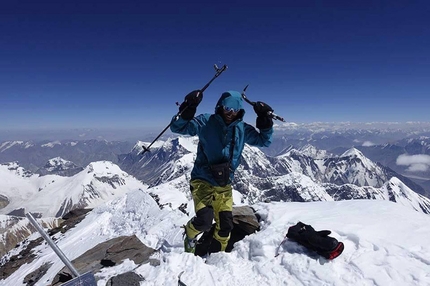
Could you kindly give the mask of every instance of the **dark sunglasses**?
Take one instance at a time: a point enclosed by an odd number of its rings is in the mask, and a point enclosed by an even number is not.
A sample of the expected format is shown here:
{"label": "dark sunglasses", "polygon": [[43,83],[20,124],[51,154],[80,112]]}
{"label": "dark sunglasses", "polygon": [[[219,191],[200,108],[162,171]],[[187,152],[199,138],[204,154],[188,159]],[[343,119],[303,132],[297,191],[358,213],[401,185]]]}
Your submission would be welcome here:
{"label": "dark sunglasses", "polygon": [[231,112],[236,113],[240,111],[240,109],[230,108],[232,107],[223,106],[224,111],[228,112],[227,113]]}

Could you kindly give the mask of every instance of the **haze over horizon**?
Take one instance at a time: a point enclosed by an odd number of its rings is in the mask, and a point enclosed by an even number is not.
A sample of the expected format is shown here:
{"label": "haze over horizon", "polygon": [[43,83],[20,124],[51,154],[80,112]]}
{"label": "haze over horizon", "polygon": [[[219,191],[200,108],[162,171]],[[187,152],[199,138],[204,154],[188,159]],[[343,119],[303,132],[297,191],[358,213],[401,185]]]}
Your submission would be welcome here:
{"label": "haze over horizon", "polygon": [[[251,101],[264,100],[289,122],[305,123],[316,122],[385,122],[428,121],[430,62],[428,55],[430,48],[429,12],[430,4],[423,1],[416,2],[398,1],[394,3],[382,1],[341,2],[335,1],[312,2],[276,1],[263,2],[251,1],[245,2],[185,3],[162,1],[155,3],[128,0],[120,3],[90,1],[68,3],[7,3],[3,5],[0,20],[0,62],[1,78],[0,131],[40,130],[101,129],[147,129],[156,132],[166,126],[177,111],[176,102],[181,102],[189,91],[201,88],[214,75],[213,64],[225,65],[229,67],[207,90],[197,112],[212,112],[219,95],[226,90],[241,90],[248,84],[247,96]],[[252,108],[245,103],[245,120],[253,124],[255,120]]]}
{"label": "haze over horizon", "polygon": [[[100,128],[42,128],[4,129],[0,128],[0,143],[6,141],[33,141],[82,140],[89,140],[94,139],[112,141],[142,141],[151,142],[165,129],[157,126],[149,128],[142,127],[126,127]],[[375,135],[381,132],[386,133],[416,134],[419,136],[430,136],[430,122],[319,122],[301,123],[289,122],[283,123],[276,120],[274,136],[284,136],[293,132],[300,134],[300,132],[311,132],[315,133],[326,132],[348,132],[348,130],[363,131],[375,131]],[[160,140],[178,136],[167,129],[159,139]],[[395,136],[389,140],[385,143],[399,136]]]}

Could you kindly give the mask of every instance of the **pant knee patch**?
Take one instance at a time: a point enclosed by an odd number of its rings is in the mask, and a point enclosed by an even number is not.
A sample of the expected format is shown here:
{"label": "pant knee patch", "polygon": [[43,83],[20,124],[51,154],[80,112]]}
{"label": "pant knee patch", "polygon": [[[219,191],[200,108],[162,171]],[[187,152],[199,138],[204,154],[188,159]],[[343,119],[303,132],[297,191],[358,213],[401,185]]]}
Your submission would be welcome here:
{"label": "pant knee patch", "polygon": [[231,231],[233,228],[233,219],[232,212],[230,211],[223,211],[219,213],[220,229],[217,234],[221,237],[227,237],[229,236]]}
{"label": "pant knee patch", "polygon": [[206,231],[210,229],[212,225],[214,214],[212,207],[205,207],[197,211],[197,212],[195,217],[193,218],[192,223],[195,229],[201,231]]}

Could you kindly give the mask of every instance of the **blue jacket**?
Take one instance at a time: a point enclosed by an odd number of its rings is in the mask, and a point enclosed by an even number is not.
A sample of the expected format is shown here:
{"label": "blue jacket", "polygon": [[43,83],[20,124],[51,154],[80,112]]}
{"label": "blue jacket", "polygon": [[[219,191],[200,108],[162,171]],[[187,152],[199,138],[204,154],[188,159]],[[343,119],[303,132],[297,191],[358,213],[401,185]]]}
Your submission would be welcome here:
{"label": "blue jacket", "polygon": [[[257,131],[252,125],[243,122],[243,117],[245,113],[242,104],[243,101],[240,93],[236,91],[230,91],[222,94],[216,105],[215,114],[201,114],[189,121],[182,119],[181,117],[176,120],[176,116],[172,119],[170,127],[172,132],[185,135],[198,136],[199,140],[197,151],[197,155],[191,175],[191,179],[200,179],[208,182],[212,185],[216,186],[218,185],[211,175],[210,165],[217,164],[229,161],[233,134],[233,129],[235,129],[233,155],[231,161],[230,181],[233,179],[234,173],[240,162],[241,155],[245,143],[255,146],[268,147],[271,143],[273,128]],[[226,106],[240,110],[235,121],[227,125],[220,114],[222,106]]]}

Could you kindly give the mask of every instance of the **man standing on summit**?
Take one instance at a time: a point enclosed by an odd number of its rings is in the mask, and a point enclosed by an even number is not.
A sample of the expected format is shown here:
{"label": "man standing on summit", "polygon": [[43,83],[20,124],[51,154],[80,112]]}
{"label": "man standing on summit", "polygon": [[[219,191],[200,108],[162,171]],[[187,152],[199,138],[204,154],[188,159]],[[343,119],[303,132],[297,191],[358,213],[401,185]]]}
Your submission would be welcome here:
{"label": "man standing on summit", "polygon": [[270,113],[274,109],[262,102],[256,102],[253,107],[257,115],[256,126],[259,130],[243,121],[245,111],[242,104],[244,100],[238,91],[229,91],[222,94],[216,105],[214,114],[201,114],[195,117],[197,107],[203,98],[203,92],[196,90],[186,95],[184,102],[180,105],[178,115],[173,118],[170,127],[172,132],[185,135],[198,136],[199,140],[197,151],[197,155],[191,175],[190,186],[196,215],[185,225],[185,233],[184,246],[186,252],[194,253],[198,234],[211,229],[213,218],[216,223],[214,235],[209,249],[209,253],[225,251],[233,227],[232,216],[232,210],[233,202],[231,182],[234,176],[234,172],[238,166],[245,143],[255,146],[266,147],[270,146],[273,129],[273,122]]}

